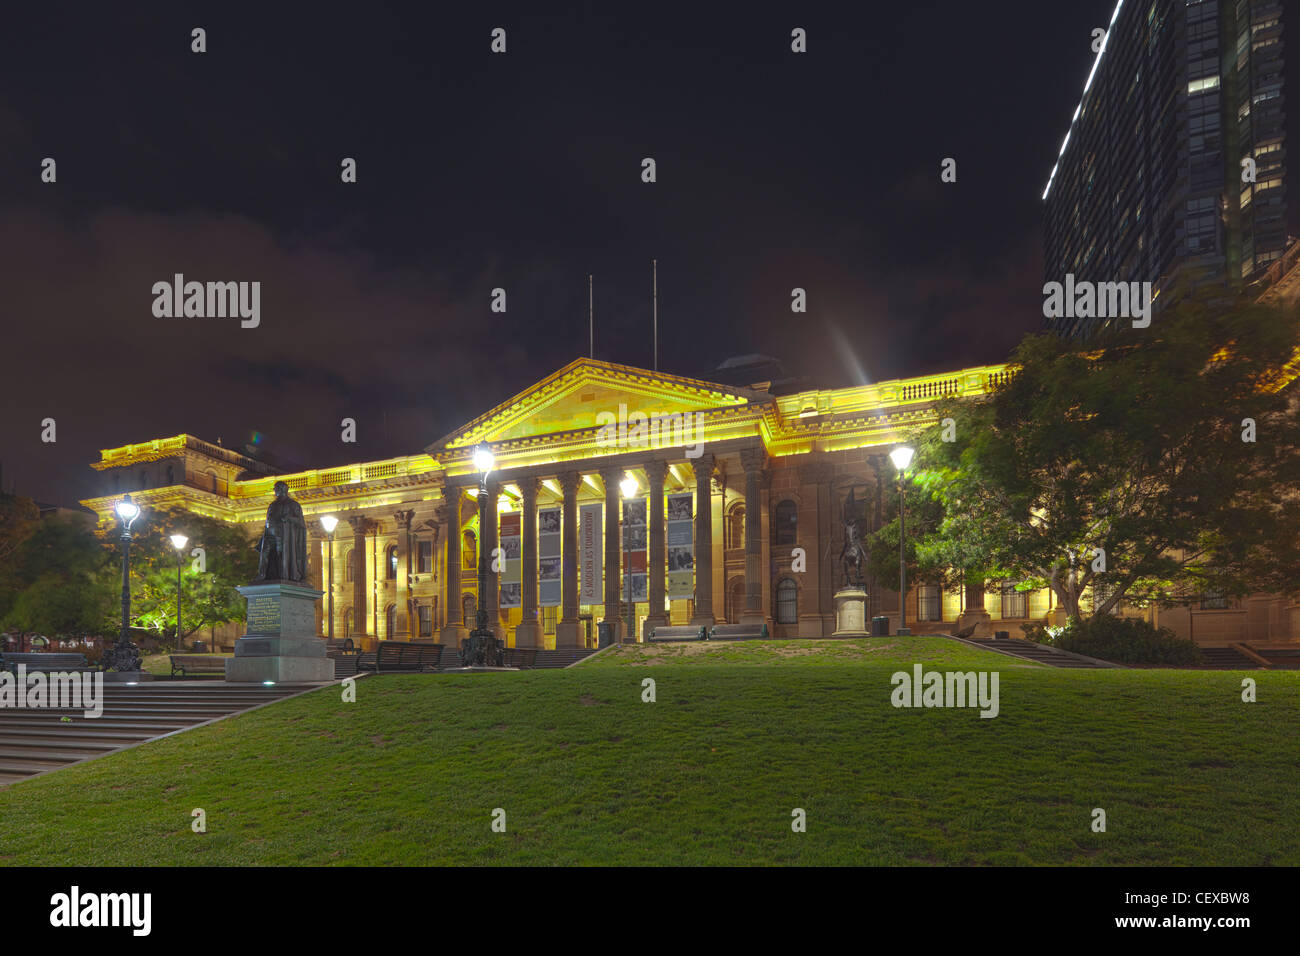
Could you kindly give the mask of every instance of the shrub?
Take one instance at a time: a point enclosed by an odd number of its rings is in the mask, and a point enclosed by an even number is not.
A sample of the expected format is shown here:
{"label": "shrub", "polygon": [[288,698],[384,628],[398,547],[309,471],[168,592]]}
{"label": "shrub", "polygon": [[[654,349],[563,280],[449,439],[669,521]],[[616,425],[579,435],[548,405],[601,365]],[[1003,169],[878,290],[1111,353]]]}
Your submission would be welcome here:
{"label": "shrub", "polygon": [[1158,628],[1144,620],[1103,615],[1083,621],[1071,621],[1054,642],[1060,649],[1123,664],[1142,665],[1191,666],[1202,662],[1201,650],[1190,640],[1180,638],[1167,628]]}

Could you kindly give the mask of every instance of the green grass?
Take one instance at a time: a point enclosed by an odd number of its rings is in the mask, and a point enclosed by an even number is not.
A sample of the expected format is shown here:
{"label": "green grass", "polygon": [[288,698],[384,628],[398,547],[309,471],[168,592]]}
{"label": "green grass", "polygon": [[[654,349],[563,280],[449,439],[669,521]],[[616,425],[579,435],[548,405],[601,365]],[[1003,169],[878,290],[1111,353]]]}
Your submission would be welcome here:
{"label": "green grass", "polygon": [[[1300,718],[1300,672],[1257,672],[1259,703],[1240,702],[1240,672],[1139,670],[1066,671],[1040,667],[942,639],[917,637],[846,642],[766,642],[696,647],[618,648],[568,671],[509,674],[369,677],[356,683],[358,703],[342,703],[336,687],[0,790],[0,864],[488,864],[1300,864],[1300,755],[1293,737]],[[894,709],[890,674],[918,662],[928,667],[999,670],[1001,715],[982,720],[975,709]],[[191,809],[206,810],[208,833],[190,832]],[[807,811],[807,833],[791,832],[791,810]],[[656,680],[657,703],[642,703],[642,680]],[[1107,833],[1090,830],[1095,807],[1107,812]],[[491,832],[491,813],[506,810],[507,833]]]}

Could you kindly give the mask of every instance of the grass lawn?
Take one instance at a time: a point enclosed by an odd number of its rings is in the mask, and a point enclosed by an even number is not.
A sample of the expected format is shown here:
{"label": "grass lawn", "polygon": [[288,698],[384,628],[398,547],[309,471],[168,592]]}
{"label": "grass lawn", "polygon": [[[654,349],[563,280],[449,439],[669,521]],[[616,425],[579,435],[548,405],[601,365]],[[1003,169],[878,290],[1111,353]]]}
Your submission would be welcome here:
{"label": "grass lawn", "polygon": [[[368,677],[356,683],[357,703],[342,703],[337,686],[0,791],[0,864],[67,864],[1290,864],[1300,863],[1300,749],[1300,672],[1253,672],[1260,702],[1242,703],[1240,672],[1144,670],[1058,671],[934,637],[853,641],[748,643],[617,648],[571,670],[509,674]],[[982,720],[976,709],[894,709],[890,674],[919,662],[930,668],[1000,671],[1000,716]],[[192,809],[206,810],[207,833],[190,831]],[[807,811],[807,833],[791,832],[792,809]],[[506,810],[507,833],[491,831],[493,808]],[[641,702],[645,677],[656,680],[657,703]],[[1092,833],[1092,810],[1106,810],[1107,832]]]}

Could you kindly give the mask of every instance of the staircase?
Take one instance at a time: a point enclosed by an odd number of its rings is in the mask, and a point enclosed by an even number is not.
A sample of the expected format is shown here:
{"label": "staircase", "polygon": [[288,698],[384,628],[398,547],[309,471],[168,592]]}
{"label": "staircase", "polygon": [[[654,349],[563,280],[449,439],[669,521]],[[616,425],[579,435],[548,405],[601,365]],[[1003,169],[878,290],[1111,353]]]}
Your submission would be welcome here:
{"label": "staircase", "polygon": [[1116,668],[1122,665],[1099,661],[1080,655],[1020,638],[994,638],[990,639],[958,638],[953,639],[974,646],[992,650],[1040,663],[1052,667],[1074,669],[1099,669]]}
{"label": "staircase", "polygon": [[1256,661],[1232,647],[1200,647],[1203,661],[1200,666],[1209,669],[1229,670],[1234,669],[1259,669],[1261,665]]}
{"label": "staircase", "polygon": [[149,682],[132,687],[105,683],[102,696],[103,712],[99,718],[86,718],[82,709],[60,709],[46,708],[0,710],[0,786],[179,731],[297,693],[302,687],[231,686],[211,681],[186,682]]}
{"label": "staircase", "polygon": [[1255,650],[1255,652],[1268,661],[1271,668],[1276,669],[1300,669],[1300,649],[1279,649]]}

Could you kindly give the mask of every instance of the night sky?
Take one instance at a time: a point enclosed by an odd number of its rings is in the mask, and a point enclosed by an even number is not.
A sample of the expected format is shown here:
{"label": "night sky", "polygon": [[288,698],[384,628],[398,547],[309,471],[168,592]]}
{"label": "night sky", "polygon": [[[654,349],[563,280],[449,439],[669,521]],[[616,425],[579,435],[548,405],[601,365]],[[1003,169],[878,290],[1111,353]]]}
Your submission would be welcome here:
{"label": "night sky", "polygon": [[[651,366],[651,259],[659,259],[660,368],[705,379],[729,355],[773,354],[812,386],[833,387],[1004,360],[1021,335],[1042,325],[1041,194],[1092,61],[1090,29],[1108,23],[1114,0],[1009,0],[995,5],[954,2],[747,5],[571,3],[563,14],[526,12],[539,4],[312,5],[287,14],[263,4],[52,5],[7,9],[0,44],[0,301],[5,349],[0,451],[5,489],[68,505],[91,492],[98,449],[186,432],[236,448],[260,431],[267,452],[306,468],[410,454],[587,351],[587,274],[595,274],[596,357],[637,366]],[[243,330],[236,318],[155,318],[151,286],[180,272],[193,281],[261,281],[261,327]],[[790,313],[790,289],[808,290],[808,315]],[[790,52],[790,30],[807,29],[809,53]],[[340,442],[341,418],[358,420],[357,444]],[[491,29],[507,29],[507,54],[489,52]],[[942,158],[958,160],[958,183],[940,183]],[[342,158],[357,159],[358,183],[340,183]],[[194,26],[206,28],[208,53],[189,52]],[[495,286],[507,289],[507,314],[488,310]],[[641,182],[641,159],[657,159],[658,183]],[[40,161],[56,159],[58,183],[40,182]],[[40,422],[56,419],[57,443],[42,444]],[[1300,102],[1293,79],[1286,89],[1294,118]]]}

